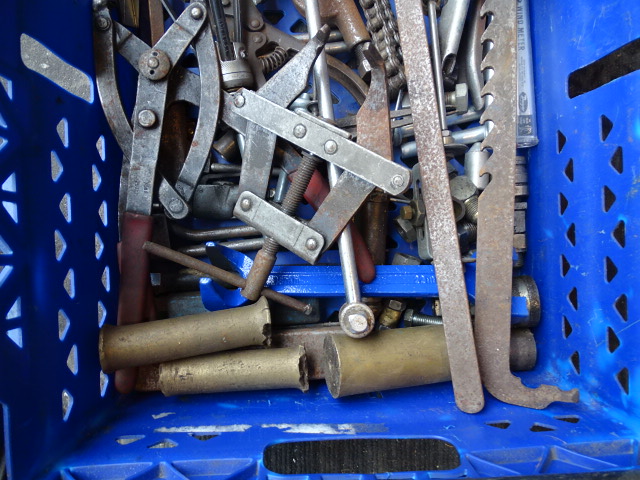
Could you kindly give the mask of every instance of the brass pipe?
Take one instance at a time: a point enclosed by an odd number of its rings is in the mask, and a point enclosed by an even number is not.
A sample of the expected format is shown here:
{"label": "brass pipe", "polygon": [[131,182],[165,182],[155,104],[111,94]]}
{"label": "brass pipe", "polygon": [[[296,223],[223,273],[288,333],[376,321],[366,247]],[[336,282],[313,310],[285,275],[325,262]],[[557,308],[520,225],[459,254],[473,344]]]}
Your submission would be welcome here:
{"label": "brass pipe", "polygon": [[[363,339],[353,339],[345,335],[331,335],[325,339],[323,367],[329,391],[334,398],[357,394],[450,381],[451,377],[449,361],[443,327],[439,325],[433,325],[409,328],[378,331]],[[536,357],[535,341],[531,332],[527,330],[513,330],[512,337],[511,361],[516,367],[530,369],[535,365]]]}
{"label": "brass pipe", "polygon": [[263,297],[253,305],[214,312],[210,312],[137,324],[117,326],[106,325],[100,330],[99,345],[100,363],[104,372],[109,373],[123,368],[147,365],[242,347],[258,345],[269,345],[271,319],[267,300]]}
{"label": "brass pipe", "polygon": [[160,364],[158,384],[160,389],[165,396],[188,394],[293,388],[306,392],[309,388],[305,349],[301,346],[291,348],[261,349],[221,353]]}

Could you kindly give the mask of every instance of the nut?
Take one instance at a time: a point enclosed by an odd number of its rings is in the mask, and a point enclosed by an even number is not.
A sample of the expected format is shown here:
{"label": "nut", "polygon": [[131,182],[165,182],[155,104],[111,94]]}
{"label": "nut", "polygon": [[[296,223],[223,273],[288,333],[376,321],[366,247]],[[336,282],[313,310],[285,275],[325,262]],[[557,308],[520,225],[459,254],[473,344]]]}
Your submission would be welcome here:
{"label": "nut", "polygon": [[413,208],[409,205],[405,205],[400,208],[400,210],[399,217],[406,220],[411,220],[413,217]]}
{"label": "nut", "polygon": [[411,243],[417,241],[417,233],[412,223],[408,220],[397,217],[394,220],[395,225],[397,230],[400,235],[406,242]]}

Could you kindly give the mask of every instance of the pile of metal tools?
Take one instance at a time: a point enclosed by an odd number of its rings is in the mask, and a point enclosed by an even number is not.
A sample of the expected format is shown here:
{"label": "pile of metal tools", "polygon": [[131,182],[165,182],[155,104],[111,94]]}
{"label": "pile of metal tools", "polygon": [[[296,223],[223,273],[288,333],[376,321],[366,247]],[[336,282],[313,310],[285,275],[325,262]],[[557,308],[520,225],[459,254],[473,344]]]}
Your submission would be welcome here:
{"label": "pile of metal tools", "polygon": [[[396,0],[394,11],[387,0],[292,0],[293,5],[255,0],[93,0],[93,26],[97,87],[106,118],[123,153],[118,217],[120,277],[117,325],[104,325],[98,343],[103,372],[114,374],[117,391],[162,391],[165,395],[279,388],[309,389],[309,381],[324,379],[333,397],[451,380],[457,407],[472,414],[484,407],[484,389],[503,402],[543,409],[551,402],[578,402],[578,390],[564,391],[550,385],[528,388],[511,372],[534,368],[537,348],[531,330],[540,320],[540,298],[533,278],[518,273],[526,254],[527,165],[521,149],[537,144],[526,0]],[[124,107],[128,91],[136,91],[132,110]]]}

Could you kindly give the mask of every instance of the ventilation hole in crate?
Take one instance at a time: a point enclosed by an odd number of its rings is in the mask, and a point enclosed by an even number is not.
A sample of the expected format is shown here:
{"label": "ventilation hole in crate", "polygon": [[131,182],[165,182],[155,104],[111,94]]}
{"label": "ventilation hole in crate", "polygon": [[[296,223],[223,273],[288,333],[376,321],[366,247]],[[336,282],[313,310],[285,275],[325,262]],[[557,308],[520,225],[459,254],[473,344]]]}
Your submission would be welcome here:
{"label": "ventilation hole in crate", "polygon": [[61,261],[62,258],[67,248],[67,244],[65,240],[60,231],[56,230],[54,232],[54,236],[55,252],[56,260]]}
{"label": "ventilation hole in crate", "polygon": [[63,283],[64,288],[67,293],[72,300],[75,296],[75,274],[73,269],[69,269]]}
{"label": "ventilation hole in crate", "polygon": [[9,215],[15,223],[18,223],[18,214],[17,205],[15,202],[3,201],[2,204],[4,208]]}
{"label": "ventilation hole in crate", "polygon": [[563,337],[566,339],[570,336],[573,330],[572,326],[568,320],[564,315],[563,318]]}
{"label": "ventilation hole in crate", "polygon": [[18,297],[14,302],[12,306],[9,310],[6,316],[7,321],[8,320],[13,320],[21,317],[21,297]]}
{"label": "ventilation hole in crate", "polygon": [[103,201],[100,206],[98,211],[100,219],[105,227],[108,226],[107,211],[107,206],[106,201]]}
{"label": "ventilation hole in crate", "polygon": [[2,286],[9,276],[13,270],[13,267],[9,265],[0,265],[0,287]]}
{"label": "ventilation hole in crate", "polygon": [[285,14],[282,10],[264,10],[263,15],[270,24],[275,25],[283,18]]}
{"label": "ventilation hole in crate", "polygon": [[111,284],[110,283],[110,270],[108,266],[106,266],[101,277],[102,282],[103,286],[108,293],[109,293]]}
{"label": "ventilation hole in crate", "polygon": [[613,122],[605,115],[601,115],[600,118],[600,131],[601,141],[605,141],[609,135],[613,127]]}
{"label": "ventilation hole in crate", "polygon": [[616,197],[609,187],[605,185],[603,188],[603,208],[604,212],[608,212],[616,201]]}
{"label": "ventilation hole in crate", "polygon": [[11,273],[13,269],[13,267],[9,265],[0,265],[0,287],[2,286]]}
{"label": "ventilation hole in crate", "polygon": [[576,351],[570,356],[570,360],[573,367],[576,373],[579,374],[581,373],[580,366],[580,356],[578,351]]}
{"label": "ventilation hole in crate", "polygon": [[557,153],[561,153],[566,143],[566,137],[559,129],[557,132]]}
{"label": "ventilation hole in crate", "polygon": [[207,434],[193,433],[189,433],[189,437],[190,436],[200,441],[206,441],[219,436],[219,434]]}
{"label": "ventilation hole in crate", "polygon": [[155,443],[147,447],[147,448],[151,449],[155,449],[174,448],[178,446],[178,444],[177,443],[169,439],[165,439],[165,440]]}
{"label": "ventilation hole in crate", "polygon": [[7,139],[3,137],[0,137],[0,150],[2,150],[8,143]]}
{"label": "ventilation hole in crate", "polygon": [[19,348],[23,348],[23,339],[22,328],[13,328],[15,329],[11,329],[6,332],[7,335]]}
{"label": "ventilation hole in crate", "polygon": [[608,350],[610,353],[614,353],[619,347],[621,343],[618,337],[615,333],[611,327],[607,327],[607,346]]}
{"label": "ventilation hole in crate", "polygon": [[51,176],[53,181],[56,182],[58,181],[63,172],[63,166],[56,152],[52,150],[50,155],[51,161]]}
{"label": "ventilation hole in crate", "polygon": [[66,118],[62,118],[55,128],[61,141],[64,147],[67,148],[69,145],[68,126],[68,122]]}
{"label": "ventilation hole in crate", "polygon": [[564,416],[555,416],[554,418],[557,420],[569,423],[575,424],[579,422],[580,419],[581,418],[575,415],[566,415]]}
{"label": "ventilation hole in crate", "polygon": [[59,207],[61,212],[67,223],[71,223],[71,198],[70,196],[67,192],[62,198],[59,204]]}
{"label": "ventilation hole in crate", "polygon": [[486,422],[487,425],[493,427],[500,429],[506,429],[510,427],[512,422],[504,420],[506,421],[488,422]]}
{"label": "ventilation hole in crate", "polygon": [[354,438],[346,440],[303,441],[273,444],[266,447],[263,453],[264,466],[272,472],[279,474],[346,474],[375,474],[393,472],[444,470],[450,470],[460,466],[460,455],[451,443],[439,439],[373,438],[368,439]]}
{"label": "ventilation hole in crate", "polygon": [[101,301],[98,301],[97,305],[98,325],[100,329],[104,324],[106,319],[106,309],[104,305]]}
{"label": "ventilation hole in crate", "polygon": [[99,377],[99,381],[100,393],[101,397],[105,397],[109,383],[109,377],[102,371],[100,371]]}
{"label": "ventilation hole in crate", "polygon": [[302,20],[298,19],[290,28],[291,33],[306,33],[308,32],[306,23]]}
{"label": "ventilation hole in crate", "polygon": [[614,262],[607,256],[606,258],[605,256],[605,272],[606,282],[609,283],[614,279],[618,272],[618,269]]}
{"label": "ventilation hole in crate", "polygon": [[535,432],[545,432],[557,430],[554,427],[538,423],[534,423],[530,428],[530,431]]}
{"label": "ventilation hole in crate", "polygon": [[620,246],[620,247],[624,248],[626,244],[626,226],[625,222],[621,220],[618,223],[612,233],[613,237]]}
{"label": "ventilation hole in crate", "polygon": [[628,319],[628,309],[627,298],[626,294],[621,294],[616,300],[614,304],[615,309],[625,323]]}
{"label": "ventilation hole in crate", "polygon": [[100,259],[104,250],[104,244],[99,234],[95,232],[95,243],[94,241],[95,247],[95,253],[96,259]]}
{"label": "ventilation hole in crate", "polygon": [[26,34],[20,35],[20,51],[23,64],[29,69],[41,75],[68,92],[90,103],[93,103],[93,84],[91,77],[65,61],[58,56],[38,41]]}
{"label": "ventilation hole in crate", "polygon": [[571,157],[568,162],[564,170],[565,175],[570,182],[574,182],[574,175],[573,160]]}
{"label": "ventilation hole in crate", "polygon": [[616,375],[616,378],[620,386],[627,396],[629,393],[629,372],[627,367],[623,367]]}
{"label": "ventilation hole in crate", "polygon": [[568,206],[568,202],[567,198],[562,194],[564,193],[559,193],[559,209],[560,215],[564,214]]}
{"label": "ventilation hole in crate", "polygon": [[70,327],[70,320],[64,311],[61,308],[58,312],[58,329],[59,337],[60,341],[64,340],[67,334]]}
{"label": "ventilation hole in crate", "polygon": [[71,349],[67,358],[66,364],[69,370],[75,375],[77,375],[78,371],[78,361],[77,346],[74,344]]}
{"label": "ventilation hole in crate", "polygon": [[615,151],[610,160],[610,164],[617,173],[622,174],[623,172],[623,154],[622,147],[618,147]]}
{"label": "ventilation hole in crate", "polygon": [[585,66],[578,69],[570,73],[568,77],[568,94],[570,99],[580,95],[590,92],[616,79],[624,76],[640,69],[640,56],[637,55],[640,50],[640,39],[636,39]]}
{"label": "ventilation hole in crate", "polygon": [[576,234],[575,229],[576,231],[575,223],[572,223],[567,230],[566,235],[566,237],[573,247],[576,245]]}
{"label": "ventilation hole in crate", "polygon": [[0,255],[12,255],[13,253],[12,249],[11,248],[1,236],[0,237]]}
{"label": "ventilation hole in crate", "polygon": [[568,261],[564,255],[561,255],[561,266],[562,276],[565,277],[568,273],[571,267],[570,263]]}
{"label": "ventilation hole in crate", "polygon": [[0,187],[3,191],[11,193],[15,193],[17,190],[16,178],[16,174],[12,172],[3,183],[1,187]]}
{"label": "ventilation hole in crate", "polygon": [[105,143],[104,136],[100,136],[97,141],[96,144],[96,148],[100,157],[102,161],[106,161],[106,156]]}
{"label": "ventilation hole in crate", "polygon": [[567,297],[571,305],[574,309],[574,310],[578,310],[578,292],[576,287],[575,287],[569,292],[568,297]]}
{"label": "ventilation hole in crate", "polygon": [[145,438],[145,435],[125,435],[119,437],[115,439],[116,443],[120,444],[121,445],[128,445],[136,442],[140,440]]}
{"label": "ventilation hole in crate", "polygon": [[0,85],[2,86],[10,100],[14,99],[13,98],[13,82],[7,78],[2,76],[0,76]]}
{"label": "ventilation hole in crate", "polygon": [[97,191],[100,186],[102,179],[96,166],[94,164],[92,167],[92,186],[94,191]]}
{"label": "ventilation hole in crate", "polygon": [[73,406],[74,400],[73,396],[71,394],[68,390],[64,389],[62,393],[62,416],[64,421],[67,421],[70,415]]}

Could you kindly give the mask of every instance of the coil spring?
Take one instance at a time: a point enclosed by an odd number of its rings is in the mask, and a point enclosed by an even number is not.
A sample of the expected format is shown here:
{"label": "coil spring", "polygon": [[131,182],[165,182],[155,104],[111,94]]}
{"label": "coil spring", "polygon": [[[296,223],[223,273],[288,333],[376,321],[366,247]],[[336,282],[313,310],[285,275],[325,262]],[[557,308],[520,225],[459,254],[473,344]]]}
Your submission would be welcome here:
{"label": "coil spring", "polygon": [[288,60],[288,54],[286,50],[280,46],[276,46],[273,52],[263,55],[258,57],[260,62],[263,73],[266,74],[276,70],[283,66]]}

